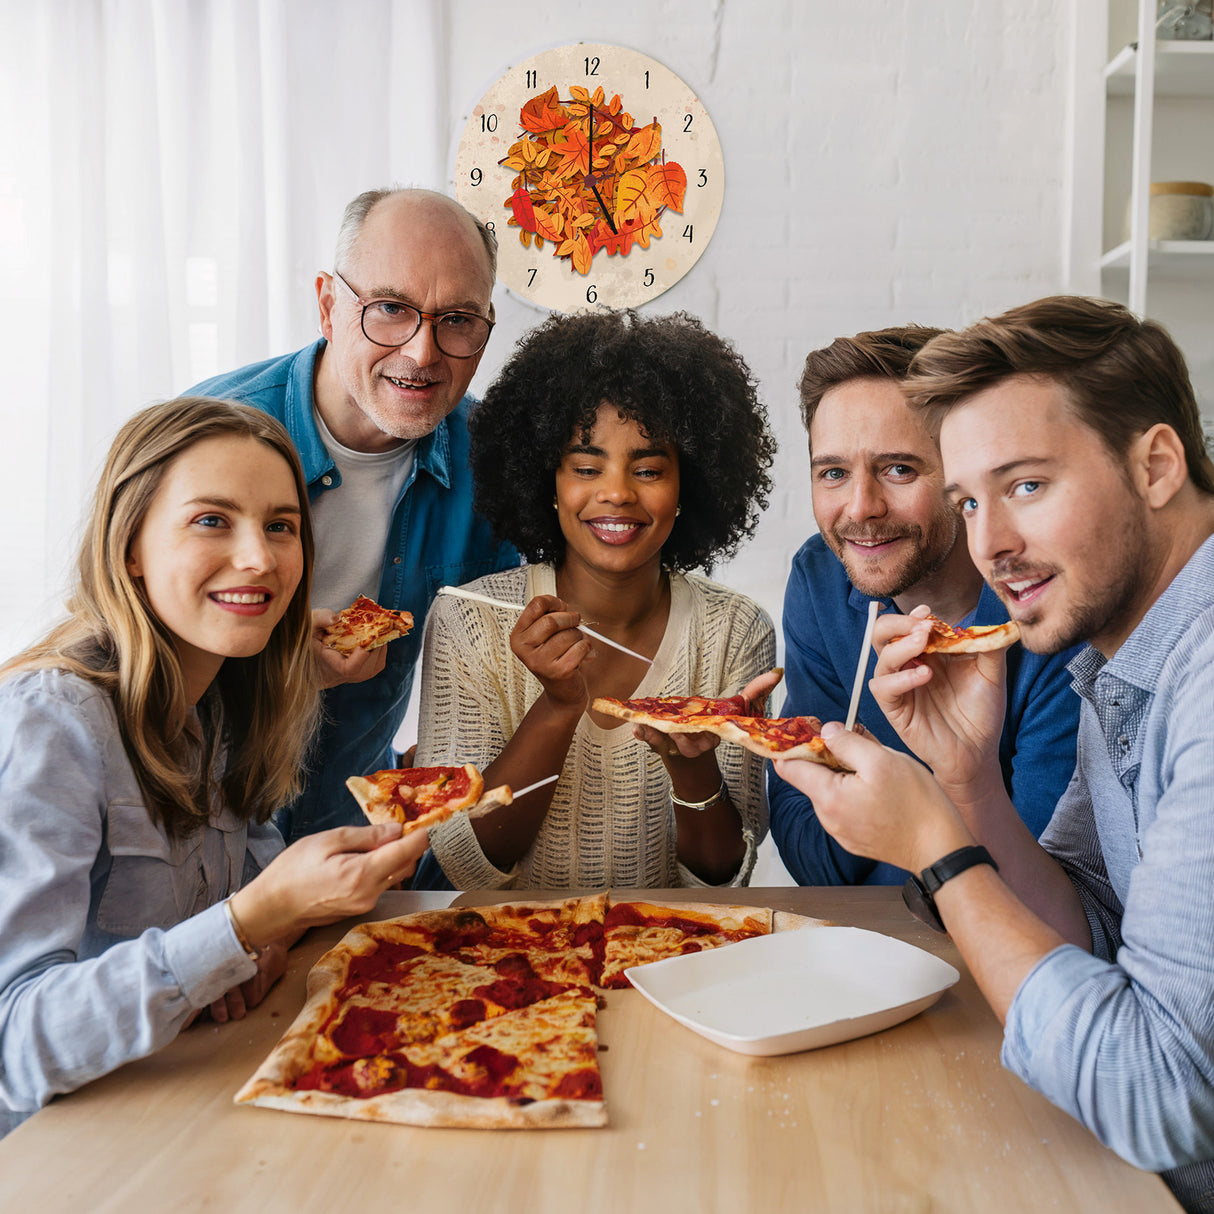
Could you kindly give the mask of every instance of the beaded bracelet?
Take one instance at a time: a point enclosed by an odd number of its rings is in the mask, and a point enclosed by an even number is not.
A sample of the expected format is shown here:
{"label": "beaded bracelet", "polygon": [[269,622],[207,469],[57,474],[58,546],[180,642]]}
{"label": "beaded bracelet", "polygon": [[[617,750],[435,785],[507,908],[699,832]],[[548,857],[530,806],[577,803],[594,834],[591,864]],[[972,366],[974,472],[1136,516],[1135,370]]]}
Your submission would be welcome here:
{"label": "beaded bracelet", "polygon": [[674,804],[685,808],[701,811],[711,807],[721,801],[727,794],[727,788],[723,779],[719,788],[716,792],[706,799],[701,801],[687,801],[680,798],[675,794],[672,786],[669,793],[670,799]]}

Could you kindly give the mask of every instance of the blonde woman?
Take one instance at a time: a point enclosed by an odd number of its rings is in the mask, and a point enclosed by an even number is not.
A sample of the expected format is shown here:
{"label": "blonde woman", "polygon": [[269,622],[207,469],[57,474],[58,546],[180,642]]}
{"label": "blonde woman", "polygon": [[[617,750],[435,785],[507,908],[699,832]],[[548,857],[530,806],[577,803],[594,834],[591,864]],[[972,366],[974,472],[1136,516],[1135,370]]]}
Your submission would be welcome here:
{"label": "blonde woman", "polygon": [[258,410],[204,398],[184,398],[142,411],[124,426],[112,445],[96,494],[65,623],[0,670],[0,1128],[5,1132],[50,1099],[163,1046],[201,1012],[226,1022],[258,1002],[284,969],[286,948],[306,927],[368,910],[384,888],[411,873],[424,841],[405,840],[391,827],[348,828],[311,836],[285,851],[268,815],[292,794],[316,713],[308,602],[312,547],[303,478],[286,430]]}

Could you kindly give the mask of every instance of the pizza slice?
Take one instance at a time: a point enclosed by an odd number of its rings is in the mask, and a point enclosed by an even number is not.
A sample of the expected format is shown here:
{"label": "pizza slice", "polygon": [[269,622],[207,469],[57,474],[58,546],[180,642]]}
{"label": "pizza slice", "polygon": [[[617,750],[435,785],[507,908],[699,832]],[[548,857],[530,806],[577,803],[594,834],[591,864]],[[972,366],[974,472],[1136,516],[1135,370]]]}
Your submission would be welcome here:
{"label": "pizza slice", "polygon": [[503,785],[486,792],[481,774],[472,763],[463,766],[419,767],[378,771],[367,777],[350,777],[345,783],[370,823],[400,823],[407,833],[443,822],[458,812],[484,811],[511,803],[513,798],[510,786]]}
{"label": "pizza slice", "polygon": [[597,1053],[596,999],[591,991],[572,989],[494,1019],[421,1043],[332,1066],[311,1068],[289,1090],[260,1093],[255,1102],[300,1111],[409,1124],[475,1128],[571,1127],[603,1125],[606,1121]]}
{"label": "pizza slice", "polygon": [[703,904],[658,906],[642,902],[612,903],[606,915],[603,962],[599,986],[610,989],[627,988],[630,984],[624,972],[629,967],[684,954],[715,948],[754,936],[770,934],[772,927],[772,911],[766,908]]}
{"label": "pizza slice", "polygon": [[1019,625],[1014,621],[996,625],[976,625],[968,627],[953,626],[933,614],[925,617],[931,624],[931,632],[923,653],[928,654],[971,654],[1006,649],[1020,639]]}
{"label": "pizza slice", "polygon": [[589,985],[596,982],[601,963],[604,918],[607,910],[606,892],[583,897],[500,905],[460,911],[451,926],[435,935],[435,949],[470,962],[490,967],[497,973],[524,981],[531,979]]}
{"label": "pizza slice", "polygon": [[751,707],[744,696],[715,699],[697,696],[679,697],[669,696],[621,700],[600,696],[591,703],[592,710],[651,727],[663,733],[712,732],[716,724],[726,717],[750,714]]}
{"label": "pizza slice", "polygon": [[808,716],[781,718],[741,717],[724,719],[716,731],[723,740],[733,742],[765,758],[774,759],[803,759],[825,765],[837,771],[852,771],[832,754],[821,734],[822,723],[819,718]]}
{"label": "pizza slice", "polygon": [[351,605],[338,613],[337,620],[322,632],[322,644],[344,655],[348,655],[358,648],[370,650],[407,635],[414,625],[411,613],[382,607],[371,599],[360,595]]}
{"label": "pizza slice", "polygon": [[[332,1016],[317,1032],[312,1058],[314,1063],[329,1066],[431,1040],[524,1004],[503,986],[504,1003],[494,998],[484,969],[447,957],[422,954],[394,968],[389,979],[368,980],[366,974],[348,973],[340,1002],[335,1005]],[[532,1002],[551,993],[536,993]]]}

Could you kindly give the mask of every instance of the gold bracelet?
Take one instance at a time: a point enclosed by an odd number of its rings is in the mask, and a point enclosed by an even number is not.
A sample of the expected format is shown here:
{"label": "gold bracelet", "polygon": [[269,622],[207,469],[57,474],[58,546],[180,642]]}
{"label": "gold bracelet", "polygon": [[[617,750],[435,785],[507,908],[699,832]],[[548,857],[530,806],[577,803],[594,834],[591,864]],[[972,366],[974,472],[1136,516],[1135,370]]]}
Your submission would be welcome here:
{"label": "gold bracelet", "polygon": [[726,797],[728,790],[723,779],[718,791],[703,801],[687,801],[680,798],[675,794],[672,785],[669,793],[670,799],[674,804],[685,808],[702,811],[716,804]]}
{"label": "gold bracelet", "polygon": [[226,910],[227,916],[237,940],[241,947],[252,961],[257,962],[263,950],[254,948],[248,940],[232,906],[230,898],[225,900],[223,904]]}

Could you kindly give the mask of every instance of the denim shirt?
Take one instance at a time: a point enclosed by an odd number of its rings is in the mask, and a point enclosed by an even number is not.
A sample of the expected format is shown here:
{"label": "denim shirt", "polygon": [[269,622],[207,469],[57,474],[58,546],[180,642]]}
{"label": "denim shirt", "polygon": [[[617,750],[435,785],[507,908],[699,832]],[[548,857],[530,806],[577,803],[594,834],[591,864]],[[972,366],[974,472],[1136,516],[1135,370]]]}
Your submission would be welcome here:
{"label": "denim shirt", "polygon": [[260,871],[283,847],[274,826],[242,823],[228,807],[217,810],[210,823],[185,839],[172,839],[151,818],[121,740],[110,695],[85,680],[57,669],[13,675],[0,685],[0,1004],[0,1135],[59,1093],[66,1092],[169,1043],[189,1016],[256,972],[219,903]]}
{"label": "denim shirt", "polygon": [[1070,665],[1082,703],[1077,771],[1041,843],[1061,862],[1081,898],[1093,935],[1093,953],[1067,944],[1046,955],[1022,981],[1008,1012],[1003,1053],[1004,1065],[1087,1126],[1114,1151],[1144,1169],[1176,1169],[1164,1177],[1190,1209],[1214,1210],[1214,538],[1197,551],[1110,661],[1088,647]]}
{"label": "denim shirt", "polygon": [[[796,553],[786,591],[783,618],[787,691],[781,715],[814,715],[825,721],[845,719],[871,599],[851,585],[845,567],[817,534]],[[1018,813],[1036,837],[1045,828],[1074,771],[1079,703],[1065,664],[1076,650],[1053,656],[1037,655],[1018,645],[1006,651],[1006,707],[999,754],[1004,783]],[[771,831],[788,871],[802,885],[863,884],[901,884],[907,874],[897,867],[856,856],[840,846],[822,829],[809,799],[770,769],[767,773]],[[885,745],[906,754],[908,749],[881,712],[868,687],[878,655],[871,650],[857,718]],[[967,626],[1005,623],[1009,617],[995,593],[984,583],[975,609],[960,622]],[[890,599],[881,599],[884,610],[898,610]]]}
{"label": "denim shirt", "polygon": [[[304,794],[275,818],[287,841],[330,827],[366,823],[344,784],[347,778],[396,765],[391,743],[407,707],[423,634],[422,623],[440,586],[461,584],[520,562],[512,546],[495,541],[487,522],[473,510],[467,417],[474,400],[466,396],[457,408],[417,444],[414,465],[393,511],[378,599],[383,606],[412,612],[415,626],[409,635],[386,646],[386,668],[373,679],[324,692],[325,721],[314,745]],[[326,343],[323,339],[293,354],[259,363],[207,380],[190,390],[194,393],[239,400],[267,412],[284,423],[301,458],[311,500],[340,487],[341,477],[315,426],[313,388],[318,359]],[[317,547],[324,545],[324,535],[317,535]]]}

